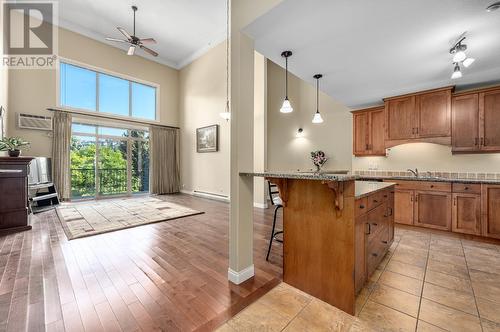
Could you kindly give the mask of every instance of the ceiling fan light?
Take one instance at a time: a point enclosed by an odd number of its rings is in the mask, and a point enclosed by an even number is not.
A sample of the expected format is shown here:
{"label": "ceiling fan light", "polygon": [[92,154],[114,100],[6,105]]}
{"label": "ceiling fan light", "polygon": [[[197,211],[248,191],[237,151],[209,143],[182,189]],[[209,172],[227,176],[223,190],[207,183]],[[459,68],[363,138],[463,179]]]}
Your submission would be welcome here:
{"label": "ceiling fan light", "polygon": [[130,46],[127,52],[127,55],[134,55],[135,51],[135,46]]}
{"label": "ceiling fan light", "polygon": [[316,111],[316,112],[313,117],[312,122],[312,123],[316,124],[323,123],[324,121],[320,113],[318,112],[320,111]]}
{"label": "ceiling fan light", "polygon": [[466,58],[463,62],[464,67],[466,67],[466,68],[470,66],[471,64],[475,62],[475,59],[473,58],[467,57],[469,58]]}
{"label": "ceiling fan light", "polygon": [[289,113],[293,112],[293,107],[292,107],[290,102],[288,98],[289,97],[286,97],[283,102],[282,106],[280,110],[281,113]]}
{"label": "ceiling fan light", "polygon": [[455,63],[455,65],[453,73],[451,77],[451,79],[457,79],[462,77],[462,73],[460,69],[460,65],[459,67],[458,63]]}
{"label": "ceiling fan light", "polygon": [[457,63],[460,62],[464,61],[466,59],[466,55],[464,51],[460,50],[458,50],[454,53],[453,58],[453,62]]}

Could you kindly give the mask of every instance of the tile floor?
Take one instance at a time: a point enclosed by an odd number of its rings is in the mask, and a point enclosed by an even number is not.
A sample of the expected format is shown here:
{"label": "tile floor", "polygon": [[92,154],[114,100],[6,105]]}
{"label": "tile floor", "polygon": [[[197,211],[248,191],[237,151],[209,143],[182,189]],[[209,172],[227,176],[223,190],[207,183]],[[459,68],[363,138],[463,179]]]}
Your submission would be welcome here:
{"label": "tile floor", "polygon": [[500,331],[500,246],[491,244],[462,239],[450,234],[396,227],[395,240],[388,253],[376,271],[358,296],[356,303],[356,317],[347,314],[286,284],[282,283],[260,299],[227,322],[218,331],[386,331]]}

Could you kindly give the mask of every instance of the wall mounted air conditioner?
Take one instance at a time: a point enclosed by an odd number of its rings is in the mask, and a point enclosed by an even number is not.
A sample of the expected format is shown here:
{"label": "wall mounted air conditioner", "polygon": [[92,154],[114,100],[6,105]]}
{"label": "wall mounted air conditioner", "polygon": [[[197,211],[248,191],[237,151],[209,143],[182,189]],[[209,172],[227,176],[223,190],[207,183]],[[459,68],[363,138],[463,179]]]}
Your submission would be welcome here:
{"label": "wall mounted air conditioner", "polygon": [[23,113],[18,113],[18,127],[21,129],[30,129],[41,130],[52,131],[52,117],[27,114]]}

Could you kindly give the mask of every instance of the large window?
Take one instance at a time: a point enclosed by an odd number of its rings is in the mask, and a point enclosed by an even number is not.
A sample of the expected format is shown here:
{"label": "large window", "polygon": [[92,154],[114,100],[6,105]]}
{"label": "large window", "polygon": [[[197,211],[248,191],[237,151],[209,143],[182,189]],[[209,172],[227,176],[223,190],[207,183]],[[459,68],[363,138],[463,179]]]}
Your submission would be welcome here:
{"label": "large window", "polygon": [[130,129],[114,127],[106,127],[87,124],[73,123],[72,128],[71,153],[71,178],[72,198],[97,198],[115,195],[129,195],[149,192],[149,134],[147,130]]}
{"label": "large window", "polygon": [[156,116],[157,112],[157,88],[153,86],[114,76],[67,63],[61,61],[60,68],[60,106],[80,110],[104,113],[122,117],[127,117],[151,120],[158,120]]}

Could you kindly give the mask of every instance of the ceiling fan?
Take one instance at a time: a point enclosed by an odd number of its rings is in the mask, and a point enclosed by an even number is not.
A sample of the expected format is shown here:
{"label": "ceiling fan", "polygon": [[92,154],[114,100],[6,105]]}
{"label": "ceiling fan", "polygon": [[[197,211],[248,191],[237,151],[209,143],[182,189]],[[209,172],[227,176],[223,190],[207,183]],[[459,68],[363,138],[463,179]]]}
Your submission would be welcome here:
{"label": "ceiling fan", "polygon": [[154,57],[158,56],[158,53],[143,45],[144,44],[155,44],[156,40],[152,38],[146,38],[142,39],[137,37],[135,34],[135,15],[137,10],[138,10],[137,6],[132,6],[133,14],[133,33],[131,36],[124,28],[118,27],[117,28],[126,38],[126,40],[109,37],[105,37],[106,40],[115,42],[126,43],[130,45],[127,54],[130,55],[134,55],[137,46]]}

